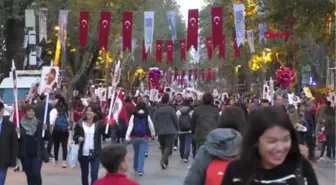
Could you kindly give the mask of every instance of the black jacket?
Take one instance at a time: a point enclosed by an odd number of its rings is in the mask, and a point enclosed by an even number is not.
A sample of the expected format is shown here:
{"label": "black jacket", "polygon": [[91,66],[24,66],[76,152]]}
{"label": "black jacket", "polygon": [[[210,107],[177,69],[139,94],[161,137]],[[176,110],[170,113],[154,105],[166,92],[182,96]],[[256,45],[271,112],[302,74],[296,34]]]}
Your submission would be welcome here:
{"label": "black jacket", "polygon": [[[105,134],[105,130],[106,126],[100,121],[99,121],[95,123],[94,146],[93,156],[91,157],[99,156],[102,149],[101,143],[102,139],[102,134],[105,138],[109,138],[111,134],[111,128],[109,128],[109,130],[108,134]],[[78,156],[82,158],[84,141],[80,143],[78,142],[79,137],[83,137],[85,140],[85,135],[83,127],[83,120],[81,120],[75,124],[73,139],[75,143],[75,144],[79,144],[79,152]]]}
{"label": "black jacket", "polygon": [[[19,149],[19,158],[24,160],[26,158],[33,157],[28,155],[32,153],[36,153],[36,155],[37,157],[45,162],[49,162],[49,157],[46,152],[44,142],[47,139],[43,139],[47,137],[48,131],[45,131],[45,137],[43,138],[42,135],[43,127],[43,123],[39,121],[39,123],[36,131],[34,135],[32,136],[30,136],[26,134],[26,130],[22,127],[20,129]],[[31,142],[33,141],[36,142],[36,147],[37,151],[30,151],[32,150],[32,146]]]}
{"label": "black jacket", "polygon": [[17,166],[16,165],[16,159],[18,156],[18,140],[16,131],[13,123],[6,119],[3,119],[0,137],[0,169]]}

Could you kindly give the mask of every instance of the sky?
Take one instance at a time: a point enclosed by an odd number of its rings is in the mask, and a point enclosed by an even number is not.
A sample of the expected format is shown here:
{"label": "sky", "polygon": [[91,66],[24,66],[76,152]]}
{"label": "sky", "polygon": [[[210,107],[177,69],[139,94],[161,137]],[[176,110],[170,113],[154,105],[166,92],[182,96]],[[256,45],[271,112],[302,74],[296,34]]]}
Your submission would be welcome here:
{"label": "sky", "polygon": [[188,10],[191,9],[199,9],[199,10],[205,5],[204,0],[177,0],[177,1],[181,8],[181,12],[183,16],[184,20],[187,20],[188,14]]}

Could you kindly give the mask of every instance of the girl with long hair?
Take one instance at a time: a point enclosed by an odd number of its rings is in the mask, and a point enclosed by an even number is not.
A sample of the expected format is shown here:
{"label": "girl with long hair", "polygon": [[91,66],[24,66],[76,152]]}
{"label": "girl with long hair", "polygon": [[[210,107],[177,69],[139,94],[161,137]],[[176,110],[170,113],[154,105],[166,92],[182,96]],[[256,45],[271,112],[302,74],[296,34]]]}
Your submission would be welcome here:
{"label": "girl with long hair", "polygon": [[243,142],[242,151],[239,159],[230,163],[225,173],[222,185],[264,185],[268,184],[287,185],[303,185],[307,184],[312,185],[318,185],[316,175],[309,161],[301,155],[295,129],[294,128],[286,112],[280,107],[271,107],[267,108],[262,108],[254,111],[250,114],[248,127],[243,138]]}
{"label": "girl with long hair", "polygon": [[90,166],[91,178],[91,185],[97,180],[98,176],[100,161],[99,157],[102,147],[102,140],[101,135],[104,135],[104,137],[109,137],[111,134],[105,134],[105,127],[103,123],[98,119],[97,115],[98,111],[95,104],[91,104],[85,108],[85,114],[83,118],[75,124],[74,131],[73,139],[77,145],[79,143],[79,148],[78,159],[80,164],[82,185],[89,185],[88,177],[89,175],[89,168]]}

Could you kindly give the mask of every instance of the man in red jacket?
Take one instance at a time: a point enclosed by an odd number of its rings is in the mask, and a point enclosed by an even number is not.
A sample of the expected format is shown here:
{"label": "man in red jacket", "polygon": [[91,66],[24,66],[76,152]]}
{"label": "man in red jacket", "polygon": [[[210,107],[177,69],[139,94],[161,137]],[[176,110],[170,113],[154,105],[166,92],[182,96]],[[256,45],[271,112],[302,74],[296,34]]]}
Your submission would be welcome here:
{"label": "man in red jacket", "polygon": [[107,171],[107,172],[106,176],[101,179],[97,180],[94,184],[95,185],[107,185],[111,184],[116,185],[139,185],[138,183],[127,178],[126,174],[128,169],[128,164],[126,160],[127,150],[123,145],[118,144],[116,145],[111,145],[106,147],[101,151],[100,158],[102,164]]}

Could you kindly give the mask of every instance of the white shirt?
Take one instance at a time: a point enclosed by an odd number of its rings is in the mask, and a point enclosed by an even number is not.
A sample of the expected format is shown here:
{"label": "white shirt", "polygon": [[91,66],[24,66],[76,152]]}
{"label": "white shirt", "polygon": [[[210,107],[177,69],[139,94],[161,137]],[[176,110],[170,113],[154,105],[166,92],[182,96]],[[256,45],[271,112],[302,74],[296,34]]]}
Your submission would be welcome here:
{"label": "white shirt", "polygon": [[53,108],[49,113],[49,121],[50,125],[55,125],[56,120],[58,115],[58,112],[56,108]]}
{"label": "white shirt", "polygon": [[83,123],[84,137],[83,154],[83,156],[89,156],[90,154],[90,150],[93,150],[94,148],[94,137],[95,129],[95,125],[88,126],[86,123]]}

